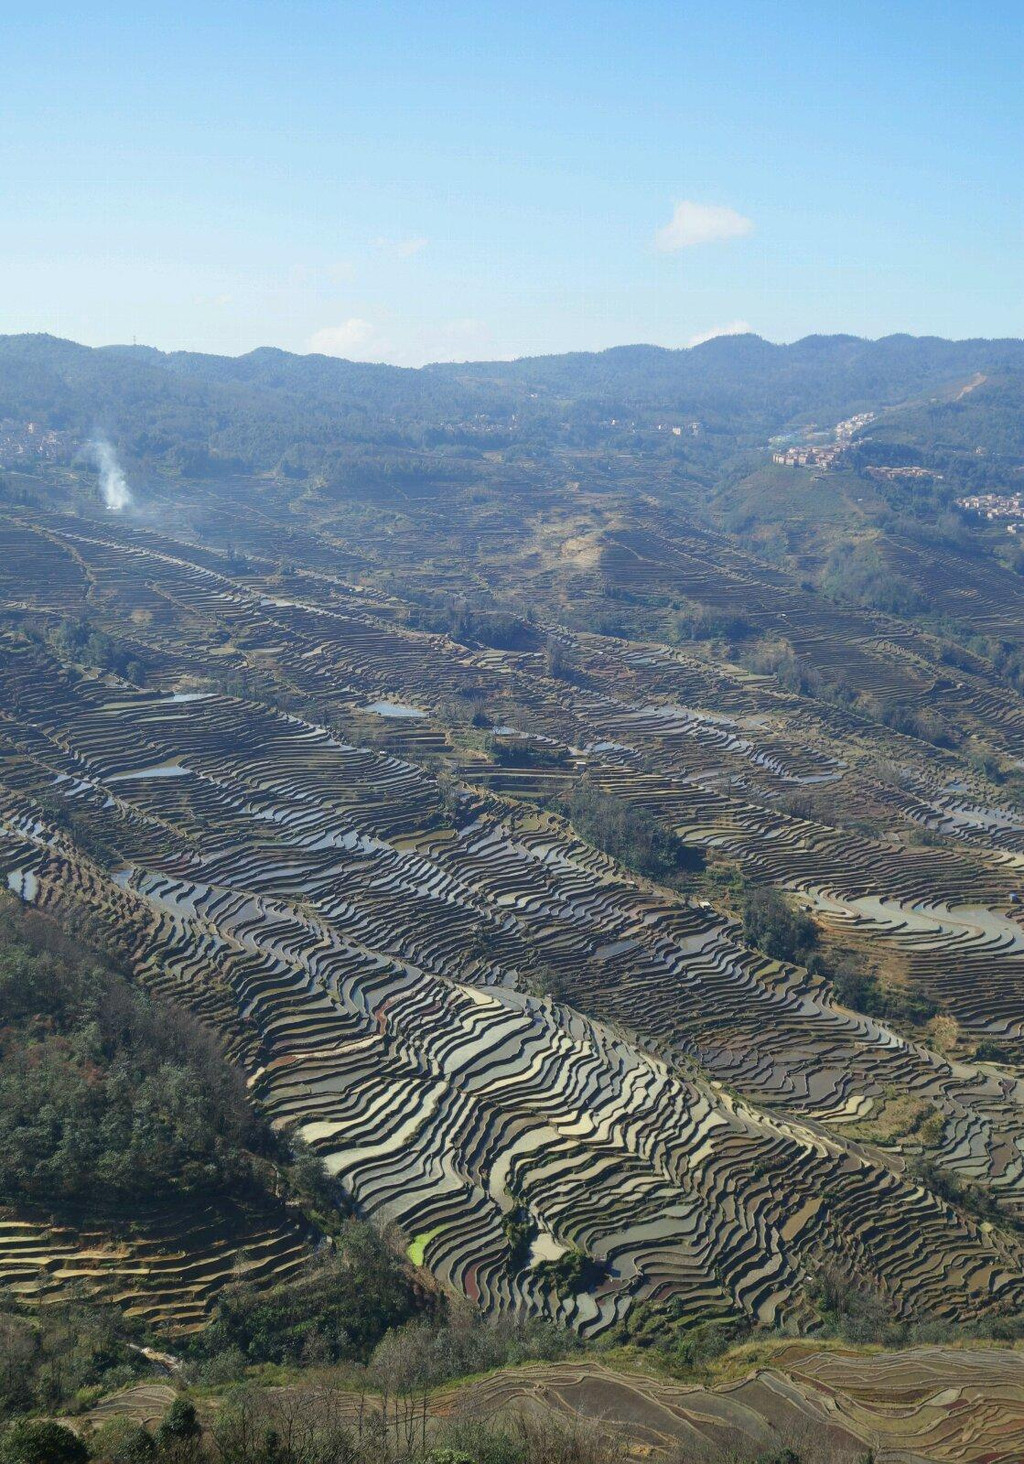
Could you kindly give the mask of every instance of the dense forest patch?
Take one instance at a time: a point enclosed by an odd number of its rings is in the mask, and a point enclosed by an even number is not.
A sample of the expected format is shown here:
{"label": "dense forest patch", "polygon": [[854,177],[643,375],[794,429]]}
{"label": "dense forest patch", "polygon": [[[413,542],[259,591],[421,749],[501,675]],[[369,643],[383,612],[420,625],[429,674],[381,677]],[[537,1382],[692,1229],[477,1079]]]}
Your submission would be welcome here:
{"label": "dense forest patch", "polygon": [[289,1192],[310,1207],[329,1210],[337,1199],[312,1156],[293,1152],[252,1109],[242,1075],[226,1061],[213,1037],[191,1015],[170,1004],[153,1001],[94,952],[33,911],[11,909],[0,912],[0,1204],[80,1211],[220,1195],[266,1202]]}

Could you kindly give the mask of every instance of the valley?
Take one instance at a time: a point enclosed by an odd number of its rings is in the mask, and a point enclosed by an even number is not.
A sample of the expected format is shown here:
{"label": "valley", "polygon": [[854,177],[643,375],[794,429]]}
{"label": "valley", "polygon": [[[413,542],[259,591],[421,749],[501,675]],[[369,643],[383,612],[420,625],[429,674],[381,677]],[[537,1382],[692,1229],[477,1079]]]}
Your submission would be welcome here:
{"label": "valley", "polygon": [[[551,1326],[577,1346],[679,1356],[691,1337],[841,1338],[849,1346],[947,1347],[1012,1341],[1024,1309],[1024,704],[1013,672],[1024,580],[973,545],[924,546],[904,520],[873,527],[870,551],[907,589],[899,603],[832,586],[836,529],[790,523],[795,552],[766,553],[774,507],[746,534],[696,504],[697,477],[676,487],[660,447],[555,448],[535,470],[484,455],[452,490],[411,493],[423,477],[381,469],[382,492],[325,496],[323,478],[229,473],[202,483],[134,472],[136,505],[116,514],[89,500],[90,480],[74,462],[8,479],[0,503],[0,869],[9,919],[41,919],[99,946],[148,1003],[187,1014],[217,1045],[274,1141],[315,1157],[342,1209],[374,1224],[431,1305],[470,1306],[497,1324]],[[6,1193],[0,1217],[0,1287],[26,1316],[88,1295],[176,1349],[196,1345],[241,1282],[253,1296],[299,1283],[326,1241],[323,1212],[273,1184],[264,1194],[209,1194],[201,1205],[142,1204],[129,1227],[104,1204],[44,1205]],[[547,1399],[577,1386],[571,1358],[535,1384]],[[824,1384],[785,1374],[799,1412]],[[652,1382],[644,1409],[676,1409]],[[920,1458],[977,1458],[962,1445]],[[856,1425],[848,1449],[882,1436]]]}

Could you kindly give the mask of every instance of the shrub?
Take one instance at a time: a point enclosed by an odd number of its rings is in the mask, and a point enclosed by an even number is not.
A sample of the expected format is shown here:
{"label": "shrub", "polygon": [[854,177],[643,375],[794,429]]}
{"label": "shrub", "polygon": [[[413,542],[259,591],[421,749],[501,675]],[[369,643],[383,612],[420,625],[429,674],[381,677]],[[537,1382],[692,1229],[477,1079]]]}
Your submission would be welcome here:
{"label": "shrub", "polygon": [[823,962],[815,961],[815,967],[832,981],[838,1000],[851,1009],[882,1020],[901,1022],[916,1026],[923,1024],[935,1016],[937,1005],[930,997],[908,988],[882,985],[876,974],[865,967],[862,961],[851,955],[846,955],[831,969]]}
{"label": "shrub", "polygon": [[637,872],[653,879],[667,879],[684,872],[701,872],[706,864],[701,852],[686,845],[669,830],[664,829],[647,811],[583,782],[574,791],[568,805],[568,816],[574,828],[586,840]]}
{"label": "shrub", "polygon": [[387,1334],[373,1353],[371,1373],[375,1383],[389,1392],[408,1392],[436,1386],[467,1375],[532,1360],[553,1361],[580,1348],[579,1340],[548,1322],[506,1318],[485,1318],[475,1312],[460,1310],[450,1321],[436,1327],[417,1320]]}
{"label": "shrub", "polygon": [[201,1430],[195,1407],[188,1399],[176,1398],[170,1405],[159,1426],[157,1433],[157,1441],[162,1448],[175,1443],[193,1440],[199,1437]]}
{"label": "shrub", "polygon": [[513,1207],[502,1216],[502,1228],[508,1244],[507,1269],[513,1275],[522,1269],[526,1264],[536,1232],[536,1225],[525,1202],[513,1195]]}
{"label": "shrub", "polygon": [[0,1415],[56,1409],[77,1401],[94,1390],[126,1386],[149,1367],[144,1357],[129,1344],[135,1328],[118,1310],[93,1301],[87,1304],[55,1301],[31,1315],[22,1314],[12,1302],[0,1309]]}
{"label": "shrub", "polygon": [[855,545],[845,544],[839,546],[830,557],[821,580],[822,591],[829,598],[901,615],[914,615],[927,609],[927,601],[912,583],[885,564],[876,546],[865,544]]}
{"label": "shrub", "polygon": [[556,1259],[541,1261],[533,1269],[538,1278],[551,1281],[559,1295],[563,1297],[571,1296],[593,1288],[606,1276],[607,1270],[604,1265],[577,1248],[570,1248]]}
{"label": "shrub", "polygon": [[211,1356],[235,1348],[251,1362],[299,1363],[314,1353],[318,1362],[365,1360],[388,1329],[402,1325],[416,1314],[419,1305],[410,1284],[386,1244],[368,1224],[349,1221],[341,1233],[339,1254],[314,1266],[300,1279],[262,1291],[242,1283],[221,1292],[210,1325],[194,1344],[198,1355]]}
{"label": "shrub", "polygon": [[156,1444],[152,1436],[144,1426],[135,1420],[124,1416],[109,1419],[90,1440],[90,1451],[92,1458],[106,1464],[148,1464],[156,1455]]}

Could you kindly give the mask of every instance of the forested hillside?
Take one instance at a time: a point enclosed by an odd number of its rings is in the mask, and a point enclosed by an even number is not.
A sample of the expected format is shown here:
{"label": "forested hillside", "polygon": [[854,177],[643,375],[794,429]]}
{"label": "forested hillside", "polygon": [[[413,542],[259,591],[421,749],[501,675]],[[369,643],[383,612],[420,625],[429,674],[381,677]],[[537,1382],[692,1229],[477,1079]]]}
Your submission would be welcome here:
{"label": "forested hillside", "polygon": [[[791,346],[775,346],[755,336],[723,337],[686,351],[633,345],[604,352],[412,370],[262,349],[238,358],[160,352],[146,347],[87,348],[46,336],[0,337],[0,418],[37,421],[84,437],[101,428],[131,460],[201,476],[203,469],[269,471],[286,462],[295,470],[323,471],[343,443],[474,453],[496,446],[527,452],[558,446],[623,445],[635,432],[650,433],[667,413],[698,420],[720,449],[756,442],[790,426],[893,406],[985,373],[1002,379],[1002,396],[989,407],[993,418],[1019,397],[1024,344],[1016,341],[946,341],[897,335],[873,343],[850,337],[809,337]],[[989,405],[984,394],[972,407]]]}

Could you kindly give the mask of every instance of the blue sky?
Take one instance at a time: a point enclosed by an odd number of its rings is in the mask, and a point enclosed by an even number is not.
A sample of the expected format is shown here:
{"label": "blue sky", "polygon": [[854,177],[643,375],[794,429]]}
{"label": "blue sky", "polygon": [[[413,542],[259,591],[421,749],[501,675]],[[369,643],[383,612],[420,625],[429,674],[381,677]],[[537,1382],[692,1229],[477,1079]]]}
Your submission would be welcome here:
{"label": "blue sky", "polygon": [[748,328],[777,341],[817,332],[1024,336],[1023,4],[998,0],[774,0],[452,3],[184,0],[175,5],[98,3],[8,8],[0,59],[0,332],[44,330],[94,344],[125,341],[236,354],[262,344],[396,362],[514,356],[644,341],[678,347],[720,330]]}

